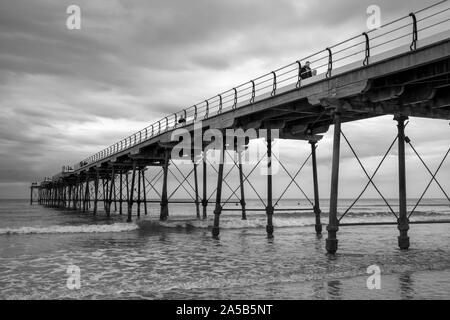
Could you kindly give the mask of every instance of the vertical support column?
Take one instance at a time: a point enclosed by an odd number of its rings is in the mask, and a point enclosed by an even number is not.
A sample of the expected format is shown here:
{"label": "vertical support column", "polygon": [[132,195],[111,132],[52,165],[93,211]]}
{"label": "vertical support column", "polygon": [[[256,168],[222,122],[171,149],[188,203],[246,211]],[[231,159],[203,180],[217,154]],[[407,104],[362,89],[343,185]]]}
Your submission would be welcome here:
{"label": "vertical support column", "polygon": [[410,244],[408,235],[409,225],[409,220],[407,216],[406,186],[405,157],[405,140],[406,140],[404,131],[405,127],[405,121],[408,117],[400,115],[396,115],[393,119],[397,121],[398,135],[398,159],[399,181],[399,208],[398,229],[400,233],[398,240],[398,244],[400,249],[404,250],[408,249]]}
{"label": "vertical support column", "polygon": [[63,207],[66,208],[67,206],[67,186],[66,182],[64,182],[63,189]]}
{"label": "vertical support column", "polygon": [[114,212],[117,212],[117,200],[116,183],[116,176],[114,175],[113,192],[113,198],[114,208]]}
{"label": "vertical support column", "polygon": [[203,217],[202,215],[203,219],[206,219],[207,217],[207,207],[208,203],[207,192],[207,170],[206,153],[207,152],[203,151],[203,173],[202,178],[203,186],[202,191],[203,195],[202,199]]}
{"label": "vertical support column", "polygon": [[82,206],[83,190],[83,183],[81,178],[80,176],[79,187],[79,201],[78,206],[80,211],[82,210]]}
{"label": "vertical support column", "polygon": [[267,169],[267,204],[266,209],[267,221],[266,230],[268,238],[273,238],[273,214],[274,210],[272,202],[273,201],[272,196],[272,135],[270,127],[267,131]]}
{"label": "vertical support column", "polygon": [[326,240],[326,249],[328,253],[333,254],[337,251],[338,245],[338,241],[336,235],[338,228],[337,210],[338,192],[339,173],[340,155],[340,147],[341,125],[341,115],[339,111],[335,109],[334,116],[334,130],[333,147],[332,164],[331,183],[330,200],[329,219],[329,223],[327,227],[328,234],[328,238]]}
{"label": "vertical support column", "polygon": [[87,211],[87,205],[89,189],[89,178],[87,173],[86,172],[86,177],[85,186],[84,195],[83,208],[83,212]]}
{"label": "vertical support column", "polygon": [[34,204],[33,203],[33,186],[31,186],[30,189],[30,205]]}
{"label": "vertical support column", "polygon": [[199,194],[198,183],[197,164],[193,158],[194,179],[195,195],[195,199],[196,213],[197,219],[200,219],[200,215],[199,200]]}
{"label": "vertical support column", "polygon": [[79,176],[77,176],[74,188],[73,195],[73,201],[72,205],[74,210],[78,209],[77,208],[78,197],[79,191],[78,193],[79,183]]}
{"label": "vertical support column", "polygon": [[101,178],[102,190],[102,197],[104,210],[106,210],[106,199],[105,182],[105,178],[103,177]]}
{"label": "vertical support column", "polygon": [[67,208],[70,209],[71,207],[72,191],[72,184],[70,181],[70,184],[68,186],[68,199]]}
{"label": "vertical support column", "polygon": [[113,190],[115,182],[115,168],[116,167],[112,166],[111,177],[111,182],[109,190],[108,203],[108,205],[107,216],[110,217],[111,208],[112,202]]}
{"label": "vertical support column", "polygon": [[162,188],[161,201],[160,206],[161,204],[160,219],[162,221],[167,220],[169,214],[168,209],[168,205],[167,184],[168,171],[169,159],[169,150],[165,148],[164,155],[163,176],[163,184]]}
{"label": "vertical support column", "polygon": [[224,154],[225,144],[223,140],[222,143],[222,147],[220,153],[219,162],[219,166],[217,183],[216,200],[215,202],[214,219],[212,231],[212,235],[214,238],[218,238],[220,231],[219,225],[220,221],[220,216],[222,209],[221,201],[222,191],[223,174],[224,168]]}
{"label": "vertical support column", "polygon": [[119,198],[120,196],[119,205],[119,215],[122,215],[122,211],[123,193],[123,173],[122,171],[120,172],[119,185],[120,185],[119,190]]}
{"label": "vertical support column", "polygon": [[241,197],[240,201],[242,212],[242,220],[246,220],[246,207],[245,196],[244,183],[243,174],[242,159],[242,155],[240,151],[237,151],[238,157],[239,178],[240,184],[240,193]]}
{"label": "vertical support column", "polygon": [[315,227],[316,235],[321,235],[322,231],[322,226],[320,216],[321,212],[320,208],[318,180],[317,173],[317,164],[316,155],[317,141],[310,140],[309,143],[311,146],[311,152],[313,176],[314,192],[314,203],[315,223]]}
{"label": "vertical support column", "polygon": [[[134,188],[136,171],[136,163],[134,160],[133,163],[132,179],[131,183],[130,190],[128,194],[129,195],[128,200],[128,213],[127,222],[131,222],[132,220],[132,209],[134,192]],[[128,182],[128,177],[127,180]]]}
{"label": "vertical support column", "polygon": [[130,193],[129,186],[129,172],[127,172],[126,175],[126,196],[127,202],[128,204],[129,196],[129,191]]}
{"label": "vertical support column", "polygon": [[96,169],[96,174],[94,186],[94,209],[93,214],[95,215],[97,214],[98,202],[98,196],[99,178],[99,171],[100,170]]}
{"label": "vertical support column", "polygon": [[138,219],[140,217],[141,201],[141,173],[142,175],[141,167],[139,167],[138,172],[138,187],[137,204],[137,215]]}
{"label": "vertical support column", "polygon": [[144,213],[146,216],[148,212],[147,209],[147,204],[146,191],[145,176],[145,172],[146,168],[145,167],[143,171],[142,169],[142,179],[143,195],[144,209]]}

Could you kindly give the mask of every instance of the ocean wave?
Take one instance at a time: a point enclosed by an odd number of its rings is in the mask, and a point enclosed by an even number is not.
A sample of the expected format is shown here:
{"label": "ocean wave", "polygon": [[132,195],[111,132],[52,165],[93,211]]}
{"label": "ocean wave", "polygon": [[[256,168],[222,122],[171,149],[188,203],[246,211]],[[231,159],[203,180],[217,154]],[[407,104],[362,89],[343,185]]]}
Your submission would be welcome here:
{"label": "ocean wave", "polygon": [[[161,227],[166,228],[189,229],[192,228],[205,229],[212,228],[213,224],[212,218],[207,220],[172,220],[166,221],[150,220],[146,220],[139,222],[139,226],[144,229],[149,228],[157,228]],[[256,228],[265,228],[267,224],[266,218],[262,218],[243,220],[237,217],[235,219],[231,218],[221,219],[220,224],[220,229],[233,229]],[[308,221],[304,219],[294,218],[285,218],[281,219],[274,219],[273,223],[274,227],[298,227],[314,225],[313,221]]]}
{"label": "ocean wave", "polygon": [[136,224],[122,223],[116,223],[112,224],[85,225],[69,226],[64,226],[56,225],[44,227],[31,227],[9,228],[0,228],[0,235],[28,234],[53,234],[76,233],[97,233],[118,232],[122,232],[135,230],[140,227]]}

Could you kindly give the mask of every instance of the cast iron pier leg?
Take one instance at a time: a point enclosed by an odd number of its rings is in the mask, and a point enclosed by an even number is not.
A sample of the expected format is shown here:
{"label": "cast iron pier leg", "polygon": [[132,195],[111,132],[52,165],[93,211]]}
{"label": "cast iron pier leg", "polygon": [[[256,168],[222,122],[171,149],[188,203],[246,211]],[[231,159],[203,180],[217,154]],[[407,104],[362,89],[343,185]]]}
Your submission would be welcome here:
{"label": "cast iron pier leg", "polygon": [[168,204],[167,183],[168,174],[169,156],[169,151],[167,148],[165,151],[165,156],[163,170],[163,182],[161,198],[161,203],[160,220],[163,221],[167,220],[169,214],[168,209]]}
{"label": "cast iron pier leg", "polygon": [[197,219],[200,219],[200,214],[199,201],[199,197],[198,180],[197,167],[197,163],[193,162],[194,176],[194,181],[195,193],[195,197],[196,215]]}
{"label": "cast iron pier leg", "polygon": [[203,194],[202,201],[203,215],[203,219],[206,219],[207,217],[207,207],[208,203],[207,194],[207,168],[206,155],[204,151],[203,153],[203,174],[202,178],[203,182],[203,186],[202,190]]}
{"label": "cast iron pier leg", "polygon": [[240,193],[241,197],[240,201],[242,213],[242,220],[246,220],[246,208],[245,195],[244,184],[243,173],[242,160],[242,156],[241,152],[237,151],[238,155],[238,163],[239,173],[240,189]]}
{"label": "cast iron pier leg", "polygon": [[142,170],[142,179],[143,195],[144,209],[144,213],[146,216],[148,212],[147,209],[147,205],[146,192],[145,175],[145,170],[146,169]]}
{"label": "cast iron pier leg", "polygon": [[328,238],[326,240],[326,249],[328,253],[332,254],[336,253],[338,246],[338,241],[336,235],[338,228],[337,210],[338,192],[339,173],[340,153],[341,120],[341,115],[339,111],[334,111],[334,127],[333,150],[332,162],[331,185],[330,198],[329,219],[329,223],[327,227],[328,234]]}
{"label": "cast iron pier leg", "polygon": [[222,209],[221,201],[222,189],[223,172],[224,168],[224,151],[225,145],[226,144],[222,143],[222,147],[220,151],[219,164],[218,176],[217,185],[216,200],[214,214],[214,222],[212,230],[212,235],[214,238],[218,238],[220,231],[219,225],[220,221],[220,216]]}
{"label": "cast iron pier leg", "polygon": [[397,121],[398,135],[398,159],[399,181],[399,208],[398,229],[400,233],[398,240],[398,244],[400,249],[404,250],[408,249],[410,244],[408,235],[409,225],[409,220],[407,216],[406,188],[405,158],[405,135],[404,130],[405,126],[404,122],[409,118],[405,116],[399,115],[393,118]]}
{"label": "cast iron pier leg", "polygon": [[127,222],[131,222],[132,220],[132,208],[133,204],[134,188],[135,182],[136,168],[136,164],[134,160],[133,162],[133,168],[132,179],[129,193],[128,202],[128,213]]}
{"label": "cast iron pier leg", "polygon": [[272,202],[272,135],[270,127],[267,131],[267,204],[266,209],[267,221],[266,230],[268,238],[273,238],[273,221],[272,223],[274,208]]}
{"label": "cast iron pier leg", "polygon": [[316,152],[317,142],[315,141],[308,141],[311,145],[312,165],[313,173],[314,195],[314,202],[315,224],[315,230],[317,235],[321,235],[322,230],[322,226],[320,218],[321,210],[320,211],[319,194],[318,182],[317,171]]}

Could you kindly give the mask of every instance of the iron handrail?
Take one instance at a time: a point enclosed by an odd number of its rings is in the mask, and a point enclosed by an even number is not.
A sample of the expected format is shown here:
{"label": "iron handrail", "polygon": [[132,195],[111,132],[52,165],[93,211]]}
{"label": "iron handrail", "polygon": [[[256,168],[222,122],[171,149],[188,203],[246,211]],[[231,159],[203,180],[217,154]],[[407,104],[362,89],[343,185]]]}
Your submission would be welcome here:
{"label": "iron handrail", "polygon": [[[327,67],[325,71],[326,77],[330,77],[333,69],[333,63],[361,54],[363,55],[361,60],[363,66],[369,65],[370,50],[412,35],[411,50],[416,50],[419,31],[450,21],[448,18],[418,30],[417,24],[446,11],[450,9],[449,7],[421,18],[417,18],[418,14],[448,2],[443,0],[429,6],[389,22],[381,26],[337,43],[331,46],[265,74],[220,93],[199,103],[179,111],[185,115],[182,125],[188,125],[196,121],[203,115],[203,119],[207,119],[221,113],[224,110],[234,110],[238,108],[238,102],[254,103],[257,97],[267,94],[273,96],[277,94],[277,85],[295,78],[295,87],[301,87],[302,74],[301,70],[308,58],[312,64],[327,59],[325,63],[318,66],[317,70]],[[129,149],[161,134],[177,127],[177,112],[155,122],[143,129],[90,156],[73,166],[75,170],[96,162]],[[406,34],[375,45],[371,44],[373,40],[400,30],[412,25],[413,29]],[[388,27],[406,19],[407,24],[382,33],[371,38],[369,35],[379,30],[384,30]],[[336,59],[336,55],[360,46],[362,44],[366,45],[364,49]],[[364,40],[338,50],[333,50],[343,45],[362,38]],[[272,89],[257,95],[255,93],[271,88]],[[261,87],[261,84],[271,81],[269,85]],[[146,139],[141,139],[144,133]]]}

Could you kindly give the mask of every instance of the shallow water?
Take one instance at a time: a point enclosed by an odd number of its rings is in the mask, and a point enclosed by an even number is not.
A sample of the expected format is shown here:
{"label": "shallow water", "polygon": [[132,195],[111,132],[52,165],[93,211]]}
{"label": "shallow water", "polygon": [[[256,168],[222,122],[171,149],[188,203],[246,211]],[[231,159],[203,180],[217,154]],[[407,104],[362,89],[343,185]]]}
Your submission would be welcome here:
{"label": "shallow water", "polygon": [[[275,238],[270,240],[265,237],[265,217],[263,213],[248,213],[248,221],[241,221],[238,212],[225,212],[221,218],[221,232],[219,241],[211,238],[211,215],[205,222],[194,219],[193,205],[171,205],[169,221],[161,223],[157,220],[158,205],[151,206],[147,215],[126,224],[125,217],[116,214],[108,221],[101,212],[94,218],[91,213],[58,210],[35,205],[31,206],[25,201],[0,201],[0,299],[59,299],[63,298],[138,299],[331,299],[448,299],[450,295],[450,226],[446,224],[410,225],[411,249],[403,252],[397,249],[397,232],[396,225],[341,227],[338,233],[339,249],[337,256],[327,256],[324,246],[326,231],[323,238],[316,238],[314,230],[312,213],[278,213],[274,216]],[[378,221],[395,221],[378,200],[362,200],[351,214],[345,217],[343,222]],[[425,205],[410,220],[435,220],[450,218],[450,207],[443,200],[426,200]],[[366,271],[371,264],[381,268],[381,289],[368,290],[366,283],[368,275]],[[80,267],[80,289],[67,289],[67,269],[71,264]],[[290,206],[297,203],[287,201],[281,205]],[[248,200],[249,208],[257,204]]]}

